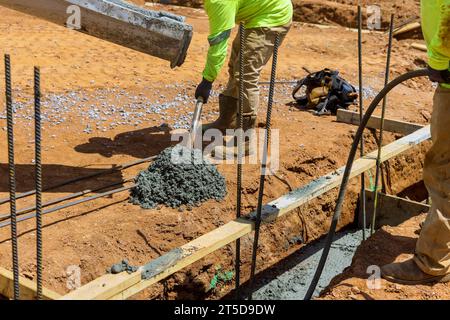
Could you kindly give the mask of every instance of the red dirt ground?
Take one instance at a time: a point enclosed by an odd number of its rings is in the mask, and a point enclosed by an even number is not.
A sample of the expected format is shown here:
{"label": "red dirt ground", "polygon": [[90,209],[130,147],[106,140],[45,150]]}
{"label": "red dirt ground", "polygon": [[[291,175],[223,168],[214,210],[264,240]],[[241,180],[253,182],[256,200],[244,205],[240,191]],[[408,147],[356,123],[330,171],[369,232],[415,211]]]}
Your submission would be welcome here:
{"label": "red dirt ground", "polygon": [[[141,94],[155,101],[163,94],[170,99],[181,93],[192,96],[195,85],[200,79],[208,45],[206,39],[208,31],[207,19],[202,10],[167,6],[156,7],[185,15],[194,28],[194,38],[185,63],[181,68],[170,70],[167,62],[71,31],[14,11],[0,7],[0,41],[3,45],[0,53],[11,53],[15,94],[20,88],[22,97],[14,96],[18,100],[32,96],[32,72],[34,64],[41,66],[44,96],[82,90],[92,100],[99,89],[116,87],[135,95]],[[220,165],[219,170],[227,179],[228,195],[221,203],[210,201],[191,211],[180,212],[174,209],[144,210],[127,202],[126,192],[56,212],[44,218],[44,285],[62,294],[68,292],[66,268],[72,264],[81,267],[83,284],[104,274],[107,267],[127,257],[132,265],[141,265],[233,219],[235,215],[236,165]],[[154,155],[171,144],[169,132],[154,129],[162,122],[158,115],[152,114],[139,126],[124,124],[105,132],[93,126],[91,134],[83,133],[86,124],[74,108],[62,124],[45,123],[43,132],[44,156],[44,180],[48,185],[88,173],[97,168],[105,168]],[[300,186],[343,165],[356,127],[335,122],[335,117],[316,117],[287,104],[291,102],[290,91],[279,87],[277,91],[272,127],[280,129],[280,174],[293,189]],[[280,53],[278,73],[280,79],[297,79],[305,74],[302,67],[317,70],[326,67],[339,69],[344,77],[357,85],[357,32],[340,27],[324,28],[295,22]],[[263,227],[259,255],[259,270],[269,266],[298,249],[300,245],[289,245],[289,239],[303,233],[309,242],[327,232],[336,197],[334,190],[274,223]],[[227,270],[232,268],[233,246],[229,245],[143,292],[138,298],[218,298],[230,290],[232,285],[224,286],[213,292],[205,292],[218,264]],[[389,99],[388,117],[425,124],[430,120],[432,89],[426,79],[408,83],[395,91]],[[425,144],[389,162],[390,184],[387,191],[396,194],[421,179],[422,158],[429,145]],[[18,192],[33,189],[33,124],[28,120],[18,119],[16,127],[16,156],[18,175]],[[377,91],[382,87],[387,38],[382,32],[364,33],[364,67],[365,85]],[[31,279],[35,278],[35,222],[31,220],[19,225],[19,241],[21,274]],[[409,39],[401,42],[394,41],[391,78],[423,64],[427,54],[409,48]],[[132,177],[147,165],[142,165],[118,173],[44,193],[44,200]],[[243,211],[251,212],[256,206],[259,166],[245,165]],[[4,227],[0,232],[0,265],[11,269],[10,230]],[[275,199],[289,191],[289,186],[274,177],[268,177],[264,202]],[[353,221],[358,188],[357,181],[353,181],[340,225],[345,226]],[[0,152],[0,198],[7,197],[7,153]],[[252,236],[243,237],[243,278],[248,277],[252,240]],[[368,132],[365,138],[368,149],[374,150],[376,146],[373,135]],[[7,150],[5,129],[0,131],[0,150]],[[217,111],[217,97],[205,106],[205,113],[211,110]],[[216,89],[226,83],[225,67],[216,84]],[[18,201],[19,208],[33,204],[33,197]],[[179,113],[194,111],[192,100]],[[264,68],[262,79],[269,79],[270,68]],[[266,109],[261,106],[258,119],[263,119]],[[393,141],[397,136],[388,134],[385,143]],[[8,213],[8,205],[2,205],[1,213]],[[6,127],[6,121],[0,118],[0,127]],[[165,87],[178,82],[179,87]],[[0,96],[0,104],[4,106],[4,97]]]}
{"label": "red dirt ground", "polygon": [[425,214],[412,218],[395,227],[384,226],[358,248],[353,260],[352,265],[345,270],[342,274],[334,278],[327,289],[326,288],[319,299],[328,299],[335,300],[340,299],[367,300],[392,299],[436,300],[448,300],[450,297],[450,283],[442,284],[410,286],[397,284],[380,279],[380,289],[369,289],[366,282],[369,275],[366,271],[368,267],[372,265],[381,266],[396,261],[403,261],[413,254],[417,237],[416,231],[420,222],[424,220]]}

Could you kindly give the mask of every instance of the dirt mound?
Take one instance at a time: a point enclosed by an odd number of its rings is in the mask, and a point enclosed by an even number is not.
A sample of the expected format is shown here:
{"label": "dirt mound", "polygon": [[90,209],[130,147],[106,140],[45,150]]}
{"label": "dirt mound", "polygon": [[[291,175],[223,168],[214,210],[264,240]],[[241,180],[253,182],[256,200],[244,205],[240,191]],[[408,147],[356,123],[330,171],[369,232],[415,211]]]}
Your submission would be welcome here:
{"label": "dirt mound", "polygon": [[150,166],[147,170],[140,172],[136,179],[136,185],[131,191],[131,203],[138,204],[147,209],[153,208],[160,204],[164,204],[173,208],[179,207],[183,205],[191,206],[195,206],[209,199],[222,200],[226,194],[226,186],[224,177],[218,172],[215,166],[204,159],[200,150],[194,150],[181,146],[174,147],[165,149]]}
{"label": "dirt mound", "polygon": [[[350,27],[356,27],[357,11],[357,6],[360,1],[363,8],[363,17],[366,22],[368,17],[373,13],[367,14],[367,7],[375,3],[366,0],[361,1],[351,0],[337,0],[333,1],[321,0],[293,0],[294,10],[294,20],[302,22],[326,24],[335,24]],[[404,21],[419,16],[420,6],[420,1],[412,0],[393,1],[381,0],[375,4],[380,7],[381,21],[382,28],[386,28],[389,23],[391,14],[394,13],[397,22]],[[198,8],[203,6],[203,0],[153,0],[148,2],[153,2]]]}

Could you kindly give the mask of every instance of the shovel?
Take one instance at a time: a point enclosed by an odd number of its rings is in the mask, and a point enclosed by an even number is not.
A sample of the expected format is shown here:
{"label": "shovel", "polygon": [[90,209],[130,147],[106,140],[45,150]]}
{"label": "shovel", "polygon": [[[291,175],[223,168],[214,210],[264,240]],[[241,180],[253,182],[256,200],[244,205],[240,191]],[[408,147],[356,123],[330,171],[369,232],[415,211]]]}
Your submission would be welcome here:
{"label": "shovel", "polygon": [[195,140],[197,136],[197,133],[199,129],[200,120],[204,101],[202,97],[199,97],[196,102],[196,104],[190,129],[190,141],[189,146],[194,149],[195,144]]}

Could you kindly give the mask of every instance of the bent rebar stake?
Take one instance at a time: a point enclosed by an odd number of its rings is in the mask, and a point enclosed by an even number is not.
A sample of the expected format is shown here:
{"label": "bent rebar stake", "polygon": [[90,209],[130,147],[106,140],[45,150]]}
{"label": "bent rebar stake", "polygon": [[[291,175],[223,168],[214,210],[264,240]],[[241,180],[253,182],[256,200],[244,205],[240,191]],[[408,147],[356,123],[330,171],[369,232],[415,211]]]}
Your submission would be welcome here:
{"label": "bent rebar stake", "polygon": [[[359,88],[359,108],[360,124],[364,115],[363,94],[363,81],[362,58],[362,12],[361,7],[362,6],[358,5],[358,66]],[[365,177],[365,173],[362,173],[361,176],[360,205],[359,212],[362,217],[363,222],[362,235],[364,241],[366,238],[366,234],[365,234],[367,222],[366,209],[366,200]],[[363,158],[365,151],[364,139],[361,139],[360,146],[360,156]]]}
{"label": "bent rebar stake", "polygon": [[8,157],[9,175],[9,191],[11,235],[12,249],[13,275],[14,299],[17,300],[20,298],[19,273],[18,242],[17,235],[16,197],[16,177],[15,170],[14,147],[14,136],[13,132],[14,122],[12,98],[11,73],[11,64],[9,55],[6,53],[4,57],[5,61],[5,77],[7,120]]}
{"label": "bent rebar stake", "polygon": [[[371,229],[371,236],[375,230],[376,217],[378,206],[379,195],[378,188],[381,170],[381,153],[383,140],[384,128],[384,124],[387,102],[387,96],[385,96],[383,100],[382,107],[380,130],[378,146],[378,150],[376,162],[376,169],[375,180],[374,187],[375,185],[374,196],[374,205],[372,218]],[[384,86],[385,86],[389,83],[390,63],[391,59],[392,45],[394,25],[394,14],[391,15],[390,23],[389,36],[387,54],[385,75],[385,79]]]}
{"label": "bent rebar stake", "polygon": [[[244,24],[241,22],[239,29],[240,44],[239,57],[239,98],[238,121],[239,127],[237,137],[238,158],[237,171],[237,191],[236,214],[236,218],[240,218],[242,213],[242,175],[243,167],[242,169],[243,155],[243,110],[244,88],[243,76],[244,72],[244,57],[246,41]],[[239,297],[240,277],[240,254],[241,248],[240,237],[236,241],[235,266],[235,297],[238,301]]]}
{"label": "bent rebar stake", "polygon": [[36,66],[34,69],[34,97],[35,119],[35,168],[36,200],[36,265],[37,283],[37,300],[43,300],[42,283],[42,254],[43,250],[42,235],[42,174],[41,151],[41,107],[40,76],[40,69]]}
{"label": "bent rebar stake", "polygon": [[264,189],[265,177],[267,169],[268,148],[270,136],[271,124],[271,119],[276,75],[278,55],[278,50],[280,43],[280,35],[277,34],[274,45],[273,59],[268,99],[268,106],[266,120],[266,127],[265,138],[263,148],[263,157],[261,167],[261,171],[256,216],[255,227],[255,231],[252,255],[251,273],[249,286],[250,290],[249,296],[249,300],[252,300],[254,280],[256,269],[256,265],[257,253],[261,223],[262,207]]}

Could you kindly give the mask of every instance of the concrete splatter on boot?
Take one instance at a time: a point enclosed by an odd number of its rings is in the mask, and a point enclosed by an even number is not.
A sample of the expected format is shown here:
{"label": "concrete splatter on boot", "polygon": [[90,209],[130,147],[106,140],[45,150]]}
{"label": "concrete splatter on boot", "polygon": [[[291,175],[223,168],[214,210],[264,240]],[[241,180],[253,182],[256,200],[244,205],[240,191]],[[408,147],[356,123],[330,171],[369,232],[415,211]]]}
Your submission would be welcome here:
{"label": "concrete splatter on boot", "polygon": [[220,130],[224,135],[227,129],[236,129],[238,125],[237,121],[238,99],[220,94],[219,97],[219,115],[218,119],[211,123],[206,124],[202,126],[202,133],[209,129],[216,129]]}

